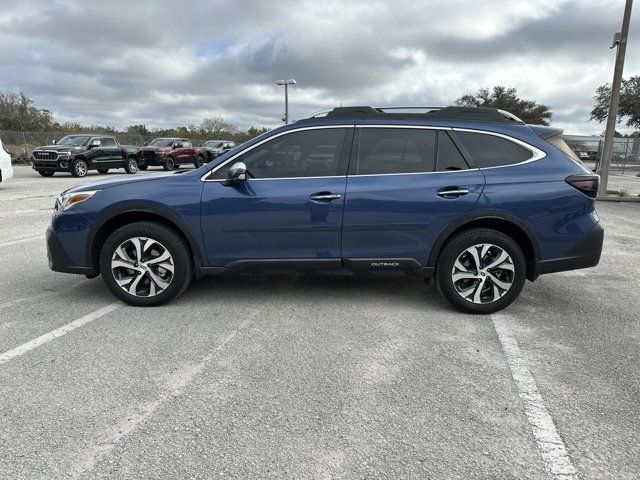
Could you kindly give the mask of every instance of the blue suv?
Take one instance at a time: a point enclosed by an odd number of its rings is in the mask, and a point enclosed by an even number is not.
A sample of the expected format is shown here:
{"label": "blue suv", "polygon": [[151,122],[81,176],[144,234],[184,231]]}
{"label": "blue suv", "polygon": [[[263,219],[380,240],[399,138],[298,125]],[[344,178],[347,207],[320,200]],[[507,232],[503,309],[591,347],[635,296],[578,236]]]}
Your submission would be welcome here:
{"label": "blue suv", "polygon": [[399,272],[434,280],[440,293],[459,311],[488,314],[508,306],[520,294],[526,279],[533,281],[541,274],[595,266],[599,262],[604,234],[593,206],[600,178],[584,167],[562,139],[562,130],[526,124],[507,112],[486,108],[447,107],[416,113],[366,107],[346,107],[275,129],[221,155],[211,163],[191,171],[120,178],[96,182],[69,189],[58,198],[47,237],[49,263],[52,270],[101,277],[115,296],[132,305],[147,306],[162,304],[182,294],[194,277],[243,270],[315,270]]}

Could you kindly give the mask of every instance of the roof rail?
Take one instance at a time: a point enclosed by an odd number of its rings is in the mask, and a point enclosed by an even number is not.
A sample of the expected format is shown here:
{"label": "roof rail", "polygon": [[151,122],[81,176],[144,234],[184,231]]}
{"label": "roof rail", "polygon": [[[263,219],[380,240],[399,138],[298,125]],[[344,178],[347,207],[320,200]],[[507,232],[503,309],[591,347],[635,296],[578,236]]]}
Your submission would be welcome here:
{"label": "roof rail", "polygon": [[[319,112],[308,119],[331,118],[341,118],[348,119],[360,118],[383,119],[421,119],[475,121],[503,123],[524,123],[521,119],[508,112],[494,108],[484,107],[466,107],[458,106],[436,107],[381,107],[359,106],[351,106],[349,107],[337,107],[330,111]],[[393,110],[423,110],[423,112],[399,112]]]}

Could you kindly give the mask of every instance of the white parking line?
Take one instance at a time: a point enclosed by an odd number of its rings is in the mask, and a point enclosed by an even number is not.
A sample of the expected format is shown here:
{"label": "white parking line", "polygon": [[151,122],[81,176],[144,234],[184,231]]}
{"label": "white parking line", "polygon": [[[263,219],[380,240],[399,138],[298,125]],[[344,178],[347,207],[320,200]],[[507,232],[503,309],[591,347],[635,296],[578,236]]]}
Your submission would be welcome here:
{"label": "white parking line", "polygon": [[520,397],[523,401],[525,413],[532,430],[537,447],[547,471],[554,480],[574,480],[578,478],[575,468],[572,464],[563,442],[556,429],[554,422],[545,405],[542,397],[522,355],[517,341],[508,327],[508,320],[502,314],[493,314],[492,318],[493,324],[504,352]]}
{"label": "white parking line", "polygon": [[63,336],[115,310],[122,304],[115,302],[65,325],[10,350],[0,354],[0,365],[5,363],[55,339]]}
{"label": "white parking line", "polygon": [[43,235],[39,235],[35,236],[27,237],[11,241],[0,243],[0,247],[2,247],[14,245],[31,241],[39,239],[43,239],[46,237]]}

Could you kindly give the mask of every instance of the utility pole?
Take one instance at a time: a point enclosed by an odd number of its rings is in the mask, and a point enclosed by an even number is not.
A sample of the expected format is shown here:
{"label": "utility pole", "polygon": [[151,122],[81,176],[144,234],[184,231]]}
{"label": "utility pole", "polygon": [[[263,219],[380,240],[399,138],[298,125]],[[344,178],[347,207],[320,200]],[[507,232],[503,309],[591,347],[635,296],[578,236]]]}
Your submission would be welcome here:
{"label": "utility pole", "polygon": [[285,89],[285,113],[283,119],[286,125],[287,124],[289,123],[288,102],[288,86],[291,85],[295,85],[297,80],[293,79],[289,79],[287,80],[277,80],[276,83],[278,85],[284,85]]}
{"label": "utility pole", "polygon": [[605,135],[604,144],[600,163],[599,172],[601,176],[600,188],[598,194],[598,198],[602,198],[606,196],[613,145],[621,85],[628,35],[633,0],[626,0],[621,32],[615,34],[613,44],[611,48],[617,47],[615,65]]}

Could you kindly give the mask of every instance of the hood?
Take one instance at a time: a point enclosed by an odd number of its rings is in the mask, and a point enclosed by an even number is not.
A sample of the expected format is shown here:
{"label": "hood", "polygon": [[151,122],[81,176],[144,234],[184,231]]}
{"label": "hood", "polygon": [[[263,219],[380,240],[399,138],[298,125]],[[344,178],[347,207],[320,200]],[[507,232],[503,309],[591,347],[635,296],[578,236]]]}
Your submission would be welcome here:
{"label": "hood", "polygon": [[116,178],[100,180],[83,184],[79,186],[73,187],[65,191],[64,193],[73,192],[78,192],[104,189],[125,184],[131,184],[139,182],[144,182],[161,180],[172,176],[176,174],[180,174],[182,172],[161,172],[159,173],[147,173],[143,175],[120,176]]}
{"label": "hood", "polygon": [[85,147],[70,145],[49,145],[45,146],[40,146],[34,149],[34,151],[40,151],[45,150],[58,152],[65,151],[77,151],[84,150]]}

